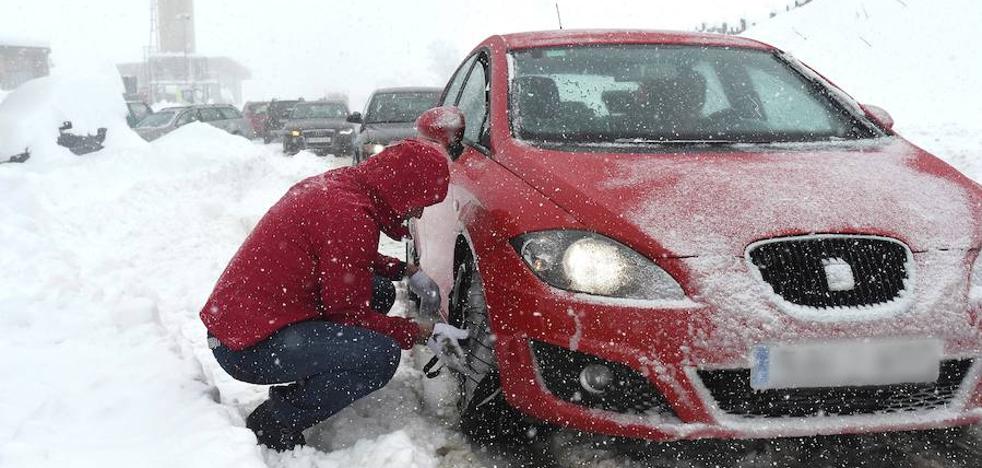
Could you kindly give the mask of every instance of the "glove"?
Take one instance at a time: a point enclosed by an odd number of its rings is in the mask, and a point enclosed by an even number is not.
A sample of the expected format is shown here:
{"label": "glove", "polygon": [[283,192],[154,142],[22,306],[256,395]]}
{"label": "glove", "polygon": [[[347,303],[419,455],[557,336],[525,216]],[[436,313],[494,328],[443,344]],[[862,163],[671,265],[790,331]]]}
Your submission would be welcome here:
{"label": "glove", "polygon": [[434,327],[431,335],[427,342],[427,346],[444,365],[460,372],[467,372],[467,368],[465,364],[465,353],[459,342],[461,340],[467,339],[469,335],[467,330],[457,328],[445,323],[437,323]]}
{"label": "glove", "polygon": [[408,287],[420,300],[420,313],[427,315],[435,315],[439,313],[441,302],[439,286],[421,270],[411,275],[408,281]]}

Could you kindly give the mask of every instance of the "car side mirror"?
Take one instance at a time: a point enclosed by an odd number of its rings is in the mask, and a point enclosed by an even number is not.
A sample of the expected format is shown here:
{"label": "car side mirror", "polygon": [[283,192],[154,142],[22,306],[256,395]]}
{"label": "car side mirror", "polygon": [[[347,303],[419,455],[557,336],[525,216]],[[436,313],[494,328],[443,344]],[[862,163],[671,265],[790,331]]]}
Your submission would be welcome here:
{"label": "car side mirror", "polygon": [[349,114],[346,120],[347,122],[352,123],[359,124],[363,123],[362,115],[358,112],[354,112],[354,113]]}
{"label": "car side mirror", "polygon": [[871,119],[883,128],[891,131],[894,125],[894,120],[890,114],[883,108],[873,105],[865,104],[861,106],[867,117]]}
{"label": "car side mirror", "polygon": [[458,108],[451,106],[444,106],[430,109],[424,112],[416,121],[416,129],[423,138],[439,143],[447,150],[452,160],[456,160],[463,152],[462,142],[465,125],[465,119],[463,114]]}

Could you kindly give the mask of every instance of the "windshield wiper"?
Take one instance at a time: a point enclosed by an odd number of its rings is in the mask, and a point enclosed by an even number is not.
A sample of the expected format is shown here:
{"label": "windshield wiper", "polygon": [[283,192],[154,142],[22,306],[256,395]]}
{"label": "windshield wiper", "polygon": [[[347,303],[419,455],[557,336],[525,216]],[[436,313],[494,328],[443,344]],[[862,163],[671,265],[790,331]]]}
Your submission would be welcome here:
{"label": "windshield wiper", "polygon": [[613,140],[615,143],[630,144],[659,145],[673,146],[680,145],[730,145],[746,143],[757,143],[748,141],[748,142],[733,140],[706,140],[702,139],[682,140],[664,140],[656,139],[634,138],[621,138]]}

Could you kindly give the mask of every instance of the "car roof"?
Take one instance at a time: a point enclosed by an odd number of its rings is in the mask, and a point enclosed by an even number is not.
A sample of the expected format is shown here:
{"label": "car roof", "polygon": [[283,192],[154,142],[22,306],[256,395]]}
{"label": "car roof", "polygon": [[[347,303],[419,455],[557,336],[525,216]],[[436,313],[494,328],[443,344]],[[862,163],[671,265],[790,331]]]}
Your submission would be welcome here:
{"label": "car roof", "polygon": [[755,40],[736,36],[693,32],[653,30],[606,30],[600,29],[586,30],[559,30],[524,32],[489,37],[502,40],[507,49],[522,49],[546,47],[557,47],[577,45],[630,44],[662,44],[752,48],[762,50],[776,50],[771,46]]}
{"label": "car roof", "polygon": [[394,93],[414,93],[425,92],[442,93],[443,89],[438,87],[407,86],[403,87],[390,87],[377,89],[371,94]]}

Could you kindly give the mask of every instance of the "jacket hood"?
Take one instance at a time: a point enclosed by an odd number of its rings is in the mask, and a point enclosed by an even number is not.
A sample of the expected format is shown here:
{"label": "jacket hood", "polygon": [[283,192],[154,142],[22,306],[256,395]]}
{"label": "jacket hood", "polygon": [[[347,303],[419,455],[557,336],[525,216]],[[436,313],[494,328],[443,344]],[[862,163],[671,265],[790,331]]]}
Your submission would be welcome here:
{"label": "jacket hood", "polygon": [[651,255],[677,257],[712,255],[743,256],[747,245],[766,238],[815,233],[861,233],[893,237],[906,243],[914,252],[930,249],[965,249],[979,246],[979,193],[976,185],[947,164],[897,137],[858,142],[756,145],[717,150],[694,150],[657,154],[551,151],[518,144],[499,158],[506,167],[570,213],[590,229],[618,237]]}
{"label": "jacket hood", "polygon": [[413,211],[439,203],[446,197],[448,191],[449,173],[447,158],[437,144],[414,139],[404,141],[391,146],[352,169],[357,179],[367,188],[371,195],[376,220],[384,232],[392,238],[401,238],[408,234],[402,224],[406,216]]}

